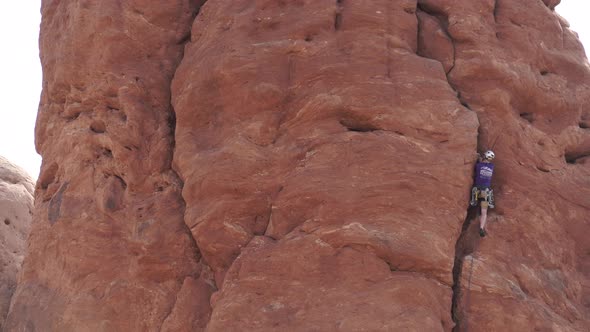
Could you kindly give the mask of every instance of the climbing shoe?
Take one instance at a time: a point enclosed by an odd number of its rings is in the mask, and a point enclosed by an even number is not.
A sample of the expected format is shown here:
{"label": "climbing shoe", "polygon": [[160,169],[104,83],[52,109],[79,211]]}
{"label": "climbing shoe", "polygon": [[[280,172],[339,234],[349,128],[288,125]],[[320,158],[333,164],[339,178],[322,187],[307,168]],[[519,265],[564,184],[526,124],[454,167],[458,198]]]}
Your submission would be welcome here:
{"label": "climbing shoe", "polygon": [[485,237],[487,234],[485,230],[480,228],[479,232],[480,236],[481,237]]}

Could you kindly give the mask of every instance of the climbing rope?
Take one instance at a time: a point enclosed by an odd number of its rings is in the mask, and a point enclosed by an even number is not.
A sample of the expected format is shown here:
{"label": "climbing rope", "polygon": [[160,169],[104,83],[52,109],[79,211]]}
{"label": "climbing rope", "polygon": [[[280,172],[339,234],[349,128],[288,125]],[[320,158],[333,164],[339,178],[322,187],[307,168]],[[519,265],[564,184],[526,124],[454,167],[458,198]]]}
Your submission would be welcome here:
{"label": "climbing rope", "polygon": [[[464,332],[468,332],[469,328],[468,324],[469,325],[468,317],[470,305],[470,295],[472,279],[473,272],[474,258],[479,246],[479,241],[474,248],[471,254],[470,270],[469,273],[468,279],[467,290],[466,301],[464,309],[464,317],[465,325]],[[480,213],[479,206],[478,206],[475,216],[474,221],[475,219],[476,220],[480,217]],[[473,221],[473,218],[472,220],[469,222]]]}
{"label": "climbing rope", "polygon": [[468,321],[467,317],[469,312],[470,296],[471,282],[472,278],[474,261],[474,257],[475,251],[474,251],[471,256],[471,262],[469,275],[468,280],[467,294],[466,298],[465,313],[465,332],[468,332]]}

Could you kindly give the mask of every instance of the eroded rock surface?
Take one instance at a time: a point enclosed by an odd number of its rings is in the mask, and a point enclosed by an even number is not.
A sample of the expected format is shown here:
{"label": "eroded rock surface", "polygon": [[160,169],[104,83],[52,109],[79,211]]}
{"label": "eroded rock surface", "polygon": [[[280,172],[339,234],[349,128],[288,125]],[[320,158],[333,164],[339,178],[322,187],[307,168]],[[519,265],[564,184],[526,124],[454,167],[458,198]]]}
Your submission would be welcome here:
{"label": "eroded rock surface", "polygon": [[[339,331],[377,330],[586,331],[590,326],[590,243],[584,236],[590,229],[590,156],[589,69],[581,44],[554,10],[559,1],[344,0],[254,1],[209,0],[205,3],[170,2],[162,7],[139,1],[92,4],[80,1],[44,2],[41,47],[46,80],[37,125],[37,145],[45,160],[36,193],[36,218],[28,256],[7,323],[8,330],[93,331],[101,330],[164,331]],[[497,209],[490,213],[490,236],[481,242],[475,233],[475,213],[467,208],[476,150],[493,148],[498,156],[495,183]]]}
{"label": "eroded rock surface", "polygon": [[[200,262],[200,254],[183,221],[184,203],[180,195],[182,184],[171,167],[174,119],[170,104],[170,84],[199,5],[196,1],[169,1],[158,6],[146,1],[43,1],[40,43],[44,82],[36,130],[36,145],[43,158],[42,170],[36,186],[36,216],[30,238],[28,254],[5,327],[9,331],[156,331],[172,326],[182,326],[185,332],[207,324],[209,312],[208,294],[213,290],[207,270]],[[202,296],[190,301],[181,300],[196,289]],[[177,303],[186,307],[176,309]]]}
{"label": "eroded rock surface", "polygon": [[[590,74],[582,46],[565,21],[552,11],[557,1],[521,1],[516,2],[499,0],[474,2],[438,1],[420,1],[418,9],[440,22],[440,27],[454,43],[455,64],[448,75],[450,84],[456,88],[463,103],[477,114],[480,122],[478,145],[480,149],[493,148],[497,155],[495,183],[498,205],[491,217],[490,237],[479,243],[458,243],[458,255],[466,254],[458,287],[455,315],[458,322],[478,330],[503,330],[518,331],[541,330],[582,331],[589,329],[590,273],[590,243],[584,235],[589,230],[590,202],[590,132],[587,127]],[[444,53],[434,50],[432,58],[444,58]]]}
{"label": "eroded rock surface", "polygon": [[[382,1],[370,3],[303,1],[299,3],[207,1],[193,27],[193,36],[173,82],[173,103],[177,116],[175,164],[185,183],[183,195],[187,204],[185,219],[203,255],[215,273],[217,286],[223,290],[214,299],[211,330],[239,330],[248,316],[252,321],[249,329],[355,329],[367,324],[368,330],[410,328],[423,317],[426,330],[449,329],[453,326],[450,310],[454,248],[465,214],[465,194],[469,189],[477,138],[477,115],[462,106],[448,82],[441,63],[417,55],[417,20],[414,3]],[[242,251],[256,235],[269,238],[259,250]],[[409,293],[422,294],[416,297],[416,310],[406,310]],[[242,263],[229,269],[239,254]]]}
{"label": "eroded rock surface", "polygon": [[1,327],[9,310],[10,300],[16,287],[17,279],[26,250],[26,241],[30,228],[32,219],[34,183],[30,176],[21,168],[11,163],[5,158],[0,155],[0,327]]}

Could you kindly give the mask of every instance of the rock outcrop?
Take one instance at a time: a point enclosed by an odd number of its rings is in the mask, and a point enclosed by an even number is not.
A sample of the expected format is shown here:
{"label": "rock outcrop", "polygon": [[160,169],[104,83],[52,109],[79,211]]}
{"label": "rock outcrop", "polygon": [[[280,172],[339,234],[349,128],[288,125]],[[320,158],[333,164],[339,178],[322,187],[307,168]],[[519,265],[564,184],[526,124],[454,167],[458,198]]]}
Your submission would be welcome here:
{"label": "rock outcrop", "polygon": [[21,168],[11,163],[5,158],[0,155],[0,327],[1,327],[9,310],[10,300],[16,288],[17,280],[17,275],[21,267],[26,248],[26,240],[31,226],[33,205],[33,195],[34,183],[30,176]]}
{"label": "rock outcrop", "polygon": [[[590,326],[590,242],[584,236],[590,229],[590,113],[583,107],[590,100],[590,70],[580,42],[554,10],[559,1],[452,0],[298,1],[172,1],[159,6],[143,1],[91,2],[44,0],[41,47],[45,81],[35,136],[44,162],[36,190],[35,222],[22,274],[6,325],[7,331],[121,331],[342,331],[377,330],[586,331]],[[490,148],[496,151],[496,209],[490,212],[490,236],[481,241],[476,235],[476,211],[467,209],[476,151]]]}
{"label": "rock outcrop", "polygon": [[184,203],[180,194],[182,184],[171,167],[174,119],[170,103],[170,84],[197,8],[197,3],[178,0],[157,6],[146,1],[43,1],[40,43],[44,76],[44,85],[36,127],[36,146],[44,160],[36,188],[35,225],[31,231],[28,253],[5,327],[7,331],[23,330],[50,331],[148,331],[172,329],[179,322],[188,330],[194,330],[206,323],[209,312],[209,295],[214,289],[202,264],[195,243],[183,221]]}

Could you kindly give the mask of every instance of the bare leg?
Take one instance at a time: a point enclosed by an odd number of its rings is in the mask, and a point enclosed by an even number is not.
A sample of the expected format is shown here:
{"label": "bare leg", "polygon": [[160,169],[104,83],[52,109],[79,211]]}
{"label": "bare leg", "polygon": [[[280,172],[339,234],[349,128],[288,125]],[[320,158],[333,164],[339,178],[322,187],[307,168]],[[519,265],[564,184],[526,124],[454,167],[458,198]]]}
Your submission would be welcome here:
{"label": "bare leg", "polygon": [[[485,229],[487,218],[487,204],[484,203],[486,202],[482,202],[481,207],[480,226],[480,236],[483,232],[484,235],[481,236],[484,236],[485,234]],[[481,231],[483,230],[484,232]]]}

